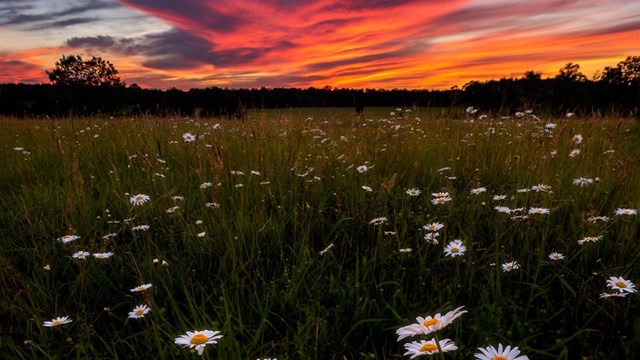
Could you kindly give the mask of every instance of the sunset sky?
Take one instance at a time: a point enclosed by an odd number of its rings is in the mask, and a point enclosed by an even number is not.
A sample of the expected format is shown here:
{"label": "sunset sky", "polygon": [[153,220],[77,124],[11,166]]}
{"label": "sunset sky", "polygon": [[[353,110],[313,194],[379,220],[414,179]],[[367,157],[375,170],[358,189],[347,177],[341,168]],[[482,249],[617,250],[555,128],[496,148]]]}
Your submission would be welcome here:
{"label": "sunset sky", "polygon": [[606,66],[613,66],[630,55],[640,55],[640,0],[355,0],[234,0],[230,1],[166,0],[0,0],[0,83],[13,82],[34,83],[49,82],[45,73],[63,55],[99,56],[113,63],[127,84],[136,83],[144,88],[201,88],[212,86],[236,88],[269,87],[305,87],[443,89],[463,85],[469,81],[519,77],[529,69],[552,77],[568,62],[578,63],[583,73],[589,77]]}

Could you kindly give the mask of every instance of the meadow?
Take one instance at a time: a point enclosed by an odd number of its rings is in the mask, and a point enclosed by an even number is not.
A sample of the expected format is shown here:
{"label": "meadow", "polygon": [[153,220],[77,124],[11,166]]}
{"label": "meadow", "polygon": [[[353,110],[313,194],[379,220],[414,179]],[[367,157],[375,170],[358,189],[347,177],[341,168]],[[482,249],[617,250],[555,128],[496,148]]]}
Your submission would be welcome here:
{"label": "meadow", "polygon": [[[634,285],[640,280],[640,170],[640,121],[614,117],[550,117],[527,111],[503,117],[462,109],[367,109],[361,118],[350,109],[251,110],[246,121],[179,117],[151,118],[0,119],[0,279],[0,351],[3,359],[383,359],[408,359],[412,353],[424,358],[469,359],[486,346],[514,346],[531,359],[631,359],[640,357],[640,299]],[[434,338],[454,341],[456,350],[425,348],[410,353],[411,343]],[[439,331],[425,331],[429,320],[442,320]],[[399,328],[419,330],[398,341]],[[463,306],[454,319],[443,314]]]}

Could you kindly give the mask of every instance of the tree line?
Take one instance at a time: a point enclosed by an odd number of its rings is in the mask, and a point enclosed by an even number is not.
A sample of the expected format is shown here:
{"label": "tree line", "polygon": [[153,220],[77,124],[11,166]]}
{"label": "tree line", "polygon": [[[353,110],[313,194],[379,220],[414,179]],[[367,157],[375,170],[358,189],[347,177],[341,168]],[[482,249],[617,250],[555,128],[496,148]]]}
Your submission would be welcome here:
{"label": "tree line", "polygon": [[100,58],[86,60],[74,55],[63,57],[52,71],[47,71],[52,84],[0,84],[0,114],[12,116],[53,116],[58,117],[104,115],[109,116],[166,115],[235,117],[241,118],[247,110],[254,109],[301,107],[354,107],[358,109],[375,106],[408,107],[424,106],[437,107],[460,107],[473,106],[485,112],[508,114],[528,109],[555,114],[570,112],[586,115],[600,114],[637,115],[640,104],[640,56],[630,56],[613,67],[606,67],[591,79],[582,74],[578,64],[568,63],[553,77],[543,79],[540,73],[528,70],[522,77],[483,81],[471,81],[461,88],[455,87],[448,90],[367,89],[321,88],[270,88],[234,89],[214,87],[184,91],[174,88],[168,90],[144,89],[134,84],[128,86],[117,76],[118,72],[112,64]]}

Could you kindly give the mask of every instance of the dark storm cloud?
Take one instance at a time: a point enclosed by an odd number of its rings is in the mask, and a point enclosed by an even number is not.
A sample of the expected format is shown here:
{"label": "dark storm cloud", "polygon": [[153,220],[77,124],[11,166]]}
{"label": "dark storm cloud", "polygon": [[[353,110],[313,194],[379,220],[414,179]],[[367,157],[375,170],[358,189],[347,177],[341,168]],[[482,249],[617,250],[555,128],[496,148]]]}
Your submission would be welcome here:
{"label": "dark storm cloud", "polygon": [[3,2],[0,6],[0,13],[5,20],[0,21],[0,25],[7,26],[25,26],[29,29],[36,30],[46,29],[48,25],[55,27],[61,27],[83,23],[96,20],[94,17],[73,17],[69,19],[60,19],[65,17],[78,15],[103,9],[107,9],[119,7],[117,3],[109,1],[109,2],[94,0],[89,1],[81,5],[73,6],[60,11],[31,14],[25,13],[37,9],[36,5],[32,3],[27,3],[23,5],[13,5],[19,2],[14,2],[7,4]]}

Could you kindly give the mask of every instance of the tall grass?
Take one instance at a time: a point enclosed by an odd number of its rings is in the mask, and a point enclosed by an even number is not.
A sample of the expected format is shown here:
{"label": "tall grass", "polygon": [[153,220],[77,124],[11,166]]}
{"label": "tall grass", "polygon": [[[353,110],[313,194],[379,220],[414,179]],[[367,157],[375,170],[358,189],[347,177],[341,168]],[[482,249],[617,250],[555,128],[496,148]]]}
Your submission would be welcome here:
{"label": "tall grass", "polygon": [[[271,358],[285,359],[402,358],[404,341],[397,343],[395,330],[421,317],[464,305],[468,311],[446,333],[460,348],[444,356],[456,359],[471,358],[478,347],[500,343],[517,346],[532,359],[630,359],[639,354],[638,293],[622,298],[600,298],[609,276],[621,276],[634,282],[640,280],[638,216],[614,216],[616,208],[640,208],[639,123],[619,118],[570,119],[490,118],[479,120],[464,115],[415,109],[411,112],[370,109],[363,119],[341,109],[253,111],[246,122],[175,118],[39,120],[0,119],[0,149],[3,165],[0,174],[0,272],[3,286],[0,298],[0,351],[9,358],[110,358],[184,358],[190,352],[172,341],[189,330],[221,330],[224,337],[204,349],[204,358],[242,359]],[[515,208],[544,207],[551,213],[518,219],[493,209],[499,205]],[[445,225],[436,244],[425,240],[422,225],[436,221]],[[463,239],[468,252],[453,259],[442,251],[452,239]],[[74,259],[71,255],[77,251],[114,252],[110,259]],[[128,319],[126,314],[139,304],[146,304],[152,309],[143,319]],[[66,315],[74,322],[54,328],[43,327],[43,321]],[[448,192],[453,200],[442,205],[431,204],[432,192]],[[148,194],[152,201],[133,207],[128,198],[139,193]],[[500,264],[516,260],[521,268],[503,273]],[[70,233],[82,238],[64,245],[55,239]],[[580,245],[576,242],[586,236],[604,236],[601,241]],[[572,184],[579,176],[597,180],[585,187]],[[551,191],[517,191],[541,184],[551,186]],[[128,290],[146,282],[154,286],[137,294]],[[588,216],[609,216],[609,222],[588,222]],[[556,250],[566,259],[554,262],[547,256]],[[198,140],[186,143],[181,136],[190,131]],[[133,225],[150,225],[149,231],[132,231]],[[474,196],[469,190],[485,186],[488,191]],[[421,189],[420,197],[405,194],[409,188]],[[371,219],[386,216],[384,224],[372,225]],[[585,137],[579,145],[572,140],[577,133]],[[508,195],[504,201],[491,200],[498,194]],[[582,152],[571,159],[568,154],[576,148]],[[366,165],[369,171],[357,172],[359,165]],[[550,121],[558,127],[544,131]]]}

